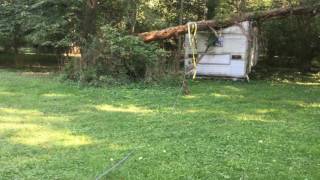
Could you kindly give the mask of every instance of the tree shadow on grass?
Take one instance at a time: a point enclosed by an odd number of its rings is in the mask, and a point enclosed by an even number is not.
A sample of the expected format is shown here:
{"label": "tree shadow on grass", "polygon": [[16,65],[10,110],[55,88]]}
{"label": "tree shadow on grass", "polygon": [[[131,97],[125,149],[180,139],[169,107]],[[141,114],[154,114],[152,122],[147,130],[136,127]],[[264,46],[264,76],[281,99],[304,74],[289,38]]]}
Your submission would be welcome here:
{"label": "tree shadow on grass", "polygon": [[[22,86],[13,92],[4,87],[0,88],[0,118],[1,154],[1,161],[5,168],[2,172],[9,179],[27,177],[72,179],[76,177],[92,178],[133,149],[136,154],[115,174],[120,177],[147,178],[176,178],[177,173],[185,177],[222,178],[221,174],[227,174],[231,177],[237,178],[246,173],[253,177],[269,177],[270,172],[284,178],[274,170],[290,173],[286,167],[292,166],[295,173],[291,177],[298,177],[302,171],[308,170],[310,177],[316,173],[317,149],[318,127],[312,119],[318,117],[317,110],[305,111],[310,106],[318,107],[320,101],[317,95],[319,88],[305,89],[304,86],[254,82],[250,84],[244,84],[228,82],[198,82],[192,85],[192,96],[180,96],[174,107],[177,92],[162,88],[111,88],[103,89],[89,88],[81,89],[48,80],[49,84],[37,81],[31,86],[29,80],[10,84],[9,89]],[[7,163],[14,157],[14,161]],[[288,158],[297,158],[289,161]]]}
{"label": "tree shadow on grass", "polygon": [[[78,116],[65,118],[61,121],[59,116],[54,117],[36,110],[12,109],[0,109],[1,118],[0,119],[0,137],[3,137],[0,142],[1,164],[3,165],[0,171],[1,177],[5,179],[20,178],[32,179],[33,178],[44,178],[73,179],[77,177],[86,179],[90,178],[92,179],[107,166],[114,163],[111,159],[116,160],[132,149],[132,143],[125,139],[128,133],[118,133],[122,128],[111,120],[101,123],[102,119],[81,119],[82,113]],[[95,118],[95,116],[86,116]]]}

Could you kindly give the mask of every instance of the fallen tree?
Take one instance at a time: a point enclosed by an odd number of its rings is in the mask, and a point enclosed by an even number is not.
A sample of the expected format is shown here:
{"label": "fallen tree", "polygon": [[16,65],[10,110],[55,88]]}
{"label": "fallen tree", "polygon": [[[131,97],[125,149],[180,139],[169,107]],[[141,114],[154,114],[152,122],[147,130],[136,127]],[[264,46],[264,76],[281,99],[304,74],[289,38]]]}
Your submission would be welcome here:
{"label": "fallen tree", "polygon": [[[247,13],[240,15],[231,17],[225,20],[214,20],[202,21],[196,22],[198,26],[198,30],[216,29],[225,28],[236,24],[245,21],[262,21],[270,19],[281,18],[287,17],[293,15],[291,16],[304,15],[315,15],[320,13],[320,3],[312,6],[304,6],[293,8],[282,8],[265,11]],[[180,25],[178,26],[172,27],[161,30],[141,33],[138,35],[146,42],[150,42],[154,41],[167,39],[178,36],[184,34],[188,31],[188,25]]]}

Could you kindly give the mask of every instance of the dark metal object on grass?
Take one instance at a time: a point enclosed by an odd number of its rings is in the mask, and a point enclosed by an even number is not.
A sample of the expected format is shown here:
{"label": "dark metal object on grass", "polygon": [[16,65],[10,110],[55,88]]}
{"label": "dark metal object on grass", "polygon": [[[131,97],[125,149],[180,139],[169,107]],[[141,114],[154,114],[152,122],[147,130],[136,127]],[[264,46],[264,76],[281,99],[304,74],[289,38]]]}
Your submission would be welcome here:
{"label": "dark metal object on grass", "polygon": [[118,162],[110,168],[105,171],[100,175],[96,178],[96,180],[100,180],[101,178],[106,176],[111,172],[123,164],[132,156],[133,152],[133,151],[131,152],[120,161]]}

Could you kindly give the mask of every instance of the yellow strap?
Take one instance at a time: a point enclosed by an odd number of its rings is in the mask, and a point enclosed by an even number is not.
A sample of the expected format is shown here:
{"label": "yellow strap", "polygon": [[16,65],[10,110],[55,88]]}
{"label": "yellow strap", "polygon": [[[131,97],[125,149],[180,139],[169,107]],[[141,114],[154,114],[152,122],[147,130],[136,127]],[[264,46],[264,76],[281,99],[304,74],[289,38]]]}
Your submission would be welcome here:
{"label": "yellow strap", "polygon": [[197,71],[197,58],[199,58],[195,55],[198,55],[197,50],[197,34],[198,28],[197,23],[193,22],[189,22],[191,23],[188,23],[188,31],[189,41],[192,52],[192,61],[194,69],[193,79],[197,78],[196,77]]}

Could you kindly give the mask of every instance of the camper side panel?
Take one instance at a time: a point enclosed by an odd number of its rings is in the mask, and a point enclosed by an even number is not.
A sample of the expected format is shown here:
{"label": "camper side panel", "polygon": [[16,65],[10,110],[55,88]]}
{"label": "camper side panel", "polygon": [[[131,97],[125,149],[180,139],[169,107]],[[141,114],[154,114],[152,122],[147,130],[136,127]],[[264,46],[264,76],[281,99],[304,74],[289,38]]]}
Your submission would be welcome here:
{"label": "camper side panel", "polygon": [[[247,51],[249,45],[249,41],[247,37],[244,33],[248,31],[249,27],[249,23],[244,23],[243,29],[237,26],[234,26],[223,30],[220,39],[222,40],[219,44],[219,46],[214,46],[207,49],[208,42],[209,36],[211,32],[199,32],[197,36],[198,42],[197,47],[198,57],[203,57],[200,61],[197,67],[197,75],[222,76],[235,77],[239,78],[246,77]],[[185,43],[186,51],[185,62],[187,68],[191,63],[192,48],[191,50],[188,37],[187,35]]]}

